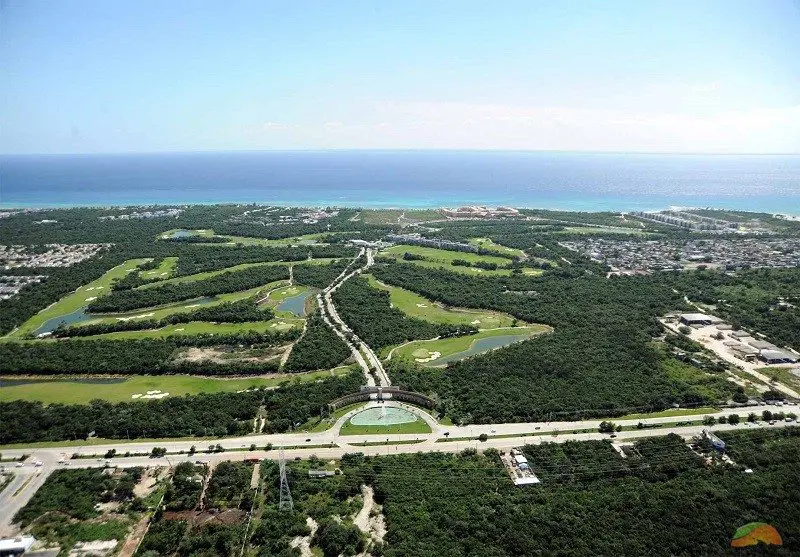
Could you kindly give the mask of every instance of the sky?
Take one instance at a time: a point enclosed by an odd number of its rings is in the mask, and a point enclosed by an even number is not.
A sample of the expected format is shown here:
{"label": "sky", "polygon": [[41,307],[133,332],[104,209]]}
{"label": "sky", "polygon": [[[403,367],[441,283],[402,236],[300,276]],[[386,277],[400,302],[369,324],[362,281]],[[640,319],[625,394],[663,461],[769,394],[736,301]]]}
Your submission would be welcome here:
{"label": "sky", "polygon": [[750,153],[800,153],[800,0],[647,0],[397,1],[138,0],[0,0],[0,153],[88,153],[229,150],[378,149],[480,149],[653,152]]}

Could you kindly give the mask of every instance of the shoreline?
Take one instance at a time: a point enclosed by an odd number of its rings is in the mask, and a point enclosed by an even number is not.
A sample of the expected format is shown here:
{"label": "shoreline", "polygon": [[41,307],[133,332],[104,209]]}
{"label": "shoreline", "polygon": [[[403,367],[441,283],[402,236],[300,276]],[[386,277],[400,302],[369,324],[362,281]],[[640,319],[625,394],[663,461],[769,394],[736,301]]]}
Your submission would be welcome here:
{"label": "shoreline", "polygon": [[[309,203],[288,201],[213,201],[139,202],[130,202],[87,204],[78,203],[30,204],[24,203],[14,204],[0,203],[0,211],[19,211],[30,212],[79,209],[100,210],[112,210],[142,208],[184,207],[201,206],[247,206],[319,209],[329,208],[340,209],[353,209],[383,211],[427,211],[453,207],[478,205],[491,207],[498,206],[508,206],[508,203],[501,200],[464,201],[448,200],[447,204],[437,203],[426,203],[403,205],[392,202],[380,203],[363,201],[357,202],[346,202],[338,201]],[[743,208],[727,205],[690,205],[673,203],[659,207],[653,206],[649,208],[633,207],[618,208],[600,207],[589,209],[581,207],[557,205],[552,206],[521,204],[511,204],[514,208],[528,210],[559,211],[581,213],[628,213],[634,211],[662,211],[679,207],[683,210],[704,210],[727,211],[769,214],[774,217],[787,217],[791,220],[800,218],[800,212],[793,213],[755,208]]]}

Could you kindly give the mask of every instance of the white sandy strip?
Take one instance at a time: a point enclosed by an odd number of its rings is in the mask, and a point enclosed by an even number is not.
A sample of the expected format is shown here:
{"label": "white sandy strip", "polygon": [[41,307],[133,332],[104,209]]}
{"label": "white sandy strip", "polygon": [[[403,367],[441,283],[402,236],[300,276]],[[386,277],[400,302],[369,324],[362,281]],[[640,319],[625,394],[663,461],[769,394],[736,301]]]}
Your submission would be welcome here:
{"label": "white sandy strip", "polygon": [[86,302],[90,302],[95,300],[98,298],[95,296],[84,299]]}
{"label": "white sandy strip", "polygon": [[127,317],[117,317],[116,319],[119,321],[124,321],[126,322],[130,320],[137,319],[142,319],[148,317],[150,317],[154,315],[154,311],[150,313],[144,314]]}
{"label": "white sandy strip", "polygon": [[424,363],[432,361],[437,359],[441,357],[441,353],[437,351],[433,351],[435,352],[430,352],[430,353],[429,357],[425,358],[415,358],[415,361],[420,363]]}

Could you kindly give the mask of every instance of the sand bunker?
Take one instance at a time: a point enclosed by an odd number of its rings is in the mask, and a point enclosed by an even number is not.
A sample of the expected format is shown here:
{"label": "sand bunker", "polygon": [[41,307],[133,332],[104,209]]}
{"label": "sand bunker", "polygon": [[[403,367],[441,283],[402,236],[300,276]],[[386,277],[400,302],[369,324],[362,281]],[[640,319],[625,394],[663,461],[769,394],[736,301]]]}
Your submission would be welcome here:
{"label": "sand bunker", "polygon": [[429,307],[425,304],[417,303],[416,306],[420,308],[422,308]]}
{"label": "sand bunker", "polygon": [[169,396],[169,392],[163,392],[159,390],[154,390],[150,391],[147,391],[146,394],[137,393],[130,396],[133,399],[160,399]]}
{"label": "sand bunker", "polygon": [[86,302],[90,302],[95,300],[98,298],[95,296],[90,297],[85,299]]}
{"label": "sand bunker", "polygon": [[154,314],[154,312],[150,312],[150,313],[138,315],[127,317],[119,317],[115,318],[119,321],[123,321],[126,322],[130,320],[137,319],[142,319],[148,317],[152,317]]}
{"label": "sand bunker", "polygon": [[435,351],[433,352],[429,352],[429,356],[425,358],[415,358],[415,361],[419,363],[426,363],[437,359],[441,356],[441,352]]}

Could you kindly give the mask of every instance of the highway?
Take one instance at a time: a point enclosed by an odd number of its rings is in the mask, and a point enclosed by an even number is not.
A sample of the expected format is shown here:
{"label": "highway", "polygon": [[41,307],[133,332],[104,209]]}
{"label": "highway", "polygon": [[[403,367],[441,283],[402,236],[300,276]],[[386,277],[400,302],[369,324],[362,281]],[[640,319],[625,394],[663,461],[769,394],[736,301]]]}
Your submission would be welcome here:
{"label": "highway", "polygon": [[[362,435],[341,436],[338,429],[360,408],[342,416],[326,431],[311,433],[262,434],[210,440],[164,440],[156,442],[112,442],[100,445],[68,445],[38,448],[21,448],[5,449],[1,452],[6,459],[29,455],[22,467],[17,468],[14,463],[6,462],[1,465],[16,475],[13,481],[0,495],[0,536],[17,533],[11,521],[14,514],[26,504],[50,473],[59,468],[100,467],[110,465],[122,467],[149,466],[172,466],[184,460],[207,462],[211,465],[224,460],[242,460],[246,458],[278,459],[278,447],[285,447],[286,459],[305,458],[313,454],[326,459],[340,458],[345,453],[360,452],[371,455],[385,455],[419,452],[459,452],[467,448],[485,449],[489,448],[508,449],[525,444],[609,439],[609,435],[597,432],[601,420],[590,420],[562,422],[514,423],[462,426],[444,426],[418,408],[395,402],[388,402],[414,411],[431,426],[431,434]],[[675,433],[687,439],[700,435],[706,427],[699,424],[676,426],[675,422],[702,419],[698,414],[640,419],[614,419],[614,424],[635,428],[638,422],[647,425],[670,424],[658,428],[626,430],[616,433],[615,441],[619,443],[643,437],[658,436]],[[764,422],[748,423],[746,418],[750,411],[760,415],[763,410],[800,413],[800,406],[787,404],[780,406],[755,406],[730,409],[710,415],[717,417],[738,414],[743,420],[739,425],[719,424],[711,427],[716,431],[783,427],[791,424],[784,421],[770,425]],[[146,456],[115,457],[107,461],[102,456],[110,449],[116,449],[118,453],[150,453],[154,447],[165,447],[168,452],[167,457],[154,459]],[[205,452],[209,445],[220,443],[227,450],[217,453]],[[187,454],[193,445],[198,453],[191,456]],[[476,438],[485,433],[489,438],[482,442]],[[268,443],[272,444],[275,450],[262,450]],[[255,451],[247,450],[253,443],[260,449]],[[73,453],[83,458],[72,459]],[[373,445],[358,446],[365,442]],[[33,465],[40,460],[41,466]]]}
{"label": "highway", "polygon": [[339,315],[331,298],[332,294],[343,284],[352,277],[360,274],[374,264],[374,251],[370,248],[362,249],[358,257],[365,256],[366,262],[364,266],[357,268],[346,274],[347,269],[317,296],[318,303],[324,320],[349,347],[354,357],[364,372],[368,385],[375,386],[375,381],[370,370],[374,371],[378,378],[380,386],[390,386],[391,382],[380,360],[369,345],[354,333]]}

